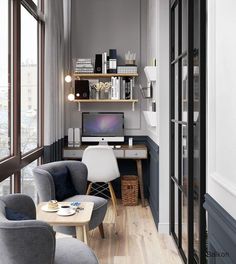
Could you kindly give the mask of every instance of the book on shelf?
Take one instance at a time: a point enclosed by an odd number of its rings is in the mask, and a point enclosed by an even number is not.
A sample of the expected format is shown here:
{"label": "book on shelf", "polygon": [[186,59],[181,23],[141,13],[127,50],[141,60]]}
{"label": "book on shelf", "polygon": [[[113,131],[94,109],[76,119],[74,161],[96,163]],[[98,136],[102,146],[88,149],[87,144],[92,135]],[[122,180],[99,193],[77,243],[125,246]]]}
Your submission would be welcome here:
{"label": "book on shelf", "polygon": [[120,77],[111,77],[111,99],[114,100],[119,100],[120,98]]}
{"label": "book on shelf", "polygon": [[133,84],[134,86],[133,82],[133,79],[131,78],[125,78],[125,97],[124,99],[128,100],[133,99]]}
{"label": "book on shelf", "polygon": [[90,58],[78,58],[77,60],[76,58],[74,71],[76,74],[83,73],[92,73],[94,72],[94,68],[92,64],[92,59]]}
{"label": "book on shelf", "polygon": [[86,63],[91,64],[92,63],[92,59],[90,58],[78,58],[76,61],[76,62],[81,63]]}
{"label": "book on shelf", "polygon": [[111,80],[112,85],[111,88],[111,99],[115,100],[113,99],[120,100],[118,99],[128,100],[133,99],[133,85],[134,87],[133,79],[131,78],[116,77],[112,77]]}
{"label": "book on shelf", "polygon": [[121,65],[117,67],[117,73],[120,74],[137,74],[137,66],[135,65]]}
{"label": "book on shelf", "polygon": [[104,52],[102,55],[102,72],[103,74],[107,74],[107,52]]}

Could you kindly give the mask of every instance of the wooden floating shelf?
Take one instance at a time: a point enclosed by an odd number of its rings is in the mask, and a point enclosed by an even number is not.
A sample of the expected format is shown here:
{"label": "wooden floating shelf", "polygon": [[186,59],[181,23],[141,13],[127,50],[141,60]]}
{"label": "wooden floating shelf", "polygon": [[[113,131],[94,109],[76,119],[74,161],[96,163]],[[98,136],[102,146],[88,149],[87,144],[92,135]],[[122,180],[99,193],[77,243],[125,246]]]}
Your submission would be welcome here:
{"label": "wooden floating shelf", "polygon": [[74,102],[91,103],[134,103],[139,101],[136,99],[126,99],[128,100],[122,99],[124,100],[120,99],[121,100],[113,99],[76,99],[78,100],[74,100]]}
{"label": "wooden floating shelf", "polygon": [[111,73],[105,74],[100,73],[88,74],[80,73],[78,74],[74,74],[74,77],[77,78],[103,78],[120,77],[138,77],[138,74],[134,74],[130,73],[124,74]]}
{"label": "wooden floating shelf", "polygon": [[74,102],[78,103],[78,111],[82,110],[81,109],[80,104],[83,103],[131,103],[132,105],[132,111],[136,110],[134,108],[134,104],[138,102],[138,100],[136,99],[130,99],[124,100],[124,99],[119,100],[105,99],[78,99],[73,101]]}

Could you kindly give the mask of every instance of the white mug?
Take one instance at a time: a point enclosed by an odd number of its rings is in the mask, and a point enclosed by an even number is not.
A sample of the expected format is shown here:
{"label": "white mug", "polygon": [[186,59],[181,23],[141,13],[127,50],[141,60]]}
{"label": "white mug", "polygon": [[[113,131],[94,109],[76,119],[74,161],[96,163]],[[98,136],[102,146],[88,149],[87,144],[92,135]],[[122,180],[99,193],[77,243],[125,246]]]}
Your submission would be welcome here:
{"label": "white mug", "polygon": [[71,208],[69,205],[61,205],[59,210],[60,212],[60,213],[64,214],[68,214],[70,212]]}

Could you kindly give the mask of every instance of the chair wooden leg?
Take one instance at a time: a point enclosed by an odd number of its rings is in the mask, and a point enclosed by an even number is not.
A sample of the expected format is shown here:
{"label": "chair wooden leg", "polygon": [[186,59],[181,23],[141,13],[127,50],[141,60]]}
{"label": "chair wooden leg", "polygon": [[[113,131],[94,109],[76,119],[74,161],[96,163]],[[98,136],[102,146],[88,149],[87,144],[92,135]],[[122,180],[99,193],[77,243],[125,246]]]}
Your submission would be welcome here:
{"label": "chair wooden leg", "polygon": [[104,232],[103,224],[102,222],[99,226],[99,231],[102,239],[106,238],[105,237]]}
{"label": "chair wooden leg", "polygon": [[109,182],[108,181],[108,185],[111,196],[112,201],[115,213],[116,217],[118,215],[117,212],[117,202],[114,190],[111,183]]}
{"label": "chair wooden leg", "polygon": [[87,190],[86,195],[89,195],[90,191],[91,191],[92,185],[94,183],[90,182]]}

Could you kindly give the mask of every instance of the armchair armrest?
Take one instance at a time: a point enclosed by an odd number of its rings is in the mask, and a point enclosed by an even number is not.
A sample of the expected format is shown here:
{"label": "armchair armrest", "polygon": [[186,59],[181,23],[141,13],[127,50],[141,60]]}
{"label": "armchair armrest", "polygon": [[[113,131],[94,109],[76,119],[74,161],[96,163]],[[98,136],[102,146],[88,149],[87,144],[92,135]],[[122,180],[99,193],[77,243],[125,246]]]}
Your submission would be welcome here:
{"label": "armchair armrest", "polygon": [[26,214],[30,219],[36,219],[36,210],[35,205],[33,201],[29,196],[22,194],[12,194],[10,195],[2,196],[1,199],[5,204],[6,206],[20,213]]}
{"label": "armchair armrest", "polygon": [[2,263],[21,264],[29,263],[40,264],[54,264],[55,248],[55,234],[52,228],[48,224],[41,221],[33,220],[27,220],[25,221],[8,221],[0,222],[0,249],[1,261]]}
{"label": "armchair armrest", "polygon": [[33,169],[34,178],[37,190],[39,196],[39,200],[40,202],[44,202],[55,199],[55,187],[52,176],[51,175],[43,166],[40,166]]}

